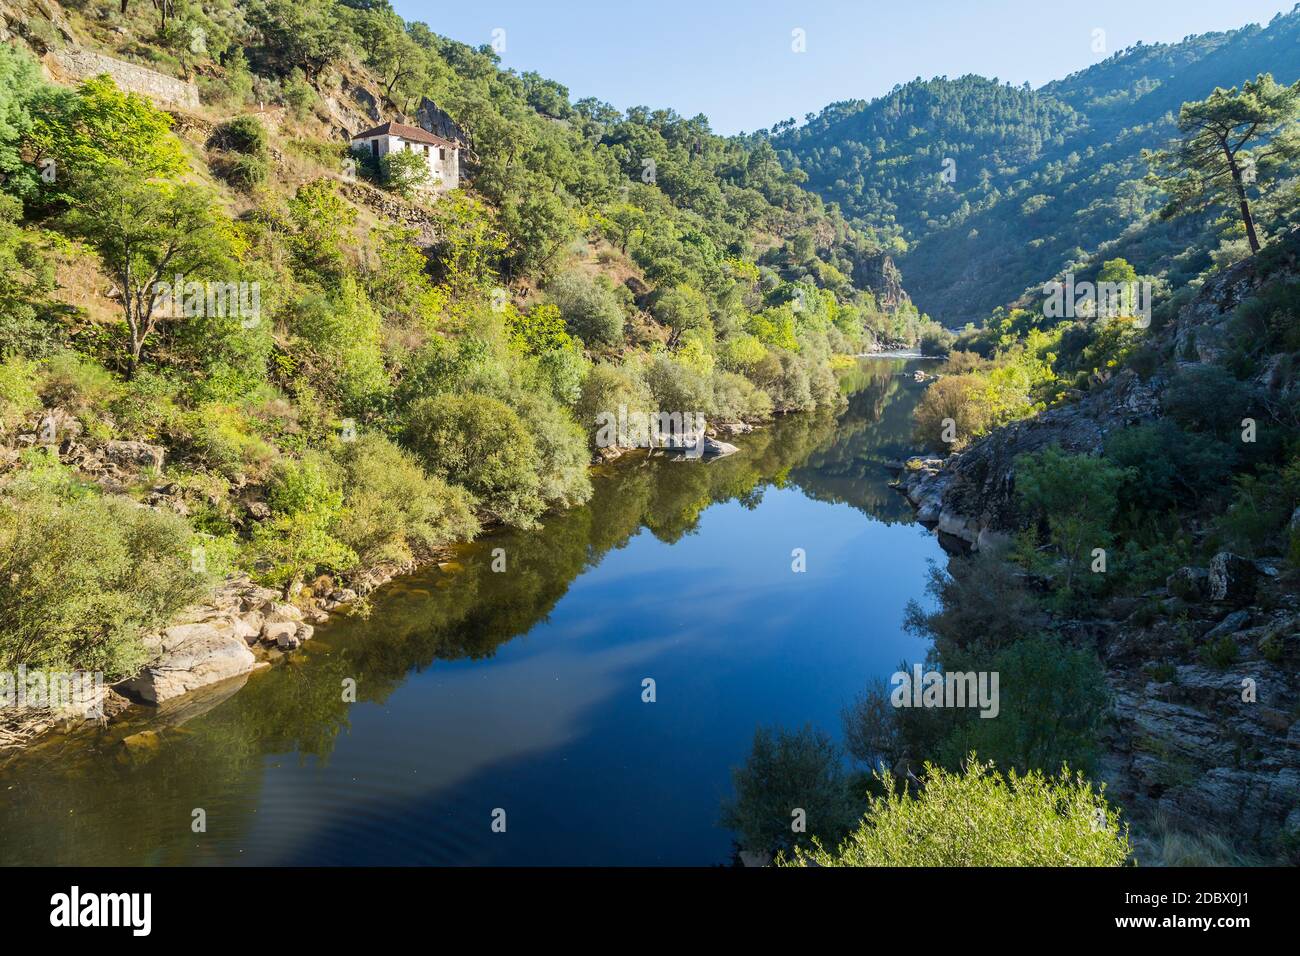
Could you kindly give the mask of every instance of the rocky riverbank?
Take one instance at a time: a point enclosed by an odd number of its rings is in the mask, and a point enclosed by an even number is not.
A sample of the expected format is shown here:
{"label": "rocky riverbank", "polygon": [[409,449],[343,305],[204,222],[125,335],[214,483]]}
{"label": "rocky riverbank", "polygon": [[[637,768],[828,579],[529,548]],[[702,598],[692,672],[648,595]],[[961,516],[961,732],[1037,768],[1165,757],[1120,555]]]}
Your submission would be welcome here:
{"label": "rocky riverbank", "polygon": [[[1055,619],[1048,625],[1100,655],[1113,693],[1113,711],[1102,775],[1110,792],[1139,823],[1199,834],[1222,834],[1235,853],[1266,860],[1295,859],[1300,849],[1300,728],[1295,701],[1300,690],[1300,600],[1293,571],[1279,555],[1253,560],[1222,550],[1204,567],[1179,568],[1161,587],[1141,595],[1108,601],[1085,620]],[[1109,433],[1159,418],[1166,377],[1159,370],[1144,379],[1127,369],[1073,402],[995,430],[948,458],[915,457],[901,464],[898,484],[923,522],[977,550],[997,550],[1024,526],[1015,501],[1015,457],[1056,444],[1070,453],[1098,454]],[[1208,284],[1155,339],[1181,365],[1217,362],[1232,311],[1257,285],[1249,262]]]}
{"label": "rocky riverbank", "polygon": [[[99,688],[94,699],[77,699],[75,708],[62,710],[30,708],[22,712],[0,712],[0,753],[34,745],[51,731],[68,728],[86,719],[113,720],[135,705],[173,710],[186,708],[189,698],[217,701],[237,691],[251,673],[272,665],[301,646],[331,614],[358,601],[400,574],[410,573],[418,564],[402,566],[386,565],[353,572],[342,582],[323,576],[304,586],[289,602],[281,591],[259,586],[245,573],[231,577],[218,586],[206,600],[184,610],[159,631],[143,636],[150,662],[130,678]],[[167,449],[143,442],[111,441],[98,443],[84,439],[81,425],[72,413],[56,408],[48,410],[18,433],[13,447],[0,447],[0,475],[17,466],[23,449],[44,447],[106,494],[124,494],[162,471]],[[740,449],[720,438],[746,435],[756,427],[743,421],[710,425],[701,457],[706,461],[736,453]],[[184,492],[168,481],[154,481],[142,506],[188,514],[191,506]],[[265,517],[264,504],[251,498],[241,501],[249,523]],[[592,465],[609,463],[627,453],[626,449],[602,449]],[[691,461],[693,456],[678,454],[678,459]]]}

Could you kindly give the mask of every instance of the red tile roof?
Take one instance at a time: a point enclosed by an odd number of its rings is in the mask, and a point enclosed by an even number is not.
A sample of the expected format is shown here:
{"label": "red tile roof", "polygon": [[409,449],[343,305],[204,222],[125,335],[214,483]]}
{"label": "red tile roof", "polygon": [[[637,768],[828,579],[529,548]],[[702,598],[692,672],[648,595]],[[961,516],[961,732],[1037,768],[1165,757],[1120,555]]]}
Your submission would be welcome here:
{"label": "red tile roof", "polygon": [[434,145],[442,147],[459,148],[457,144],[436,135],[420,127],[390,121],[370,129],[357,133],[352,137],[353,141],[384,135],[396,136],[409,141]]}

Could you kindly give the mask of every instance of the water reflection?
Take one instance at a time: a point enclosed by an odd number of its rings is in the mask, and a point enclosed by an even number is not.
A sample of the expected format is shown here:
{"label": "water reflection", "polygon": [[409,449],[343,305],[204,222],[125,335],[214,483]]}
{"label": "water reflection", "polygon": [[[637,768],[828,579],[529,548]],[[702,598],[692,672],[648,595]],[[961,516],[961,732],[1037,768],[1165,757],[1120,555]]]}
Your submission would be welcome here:
{"label": "water reflection", "polygon": [[[0,768],[0,860],[6,863],[689,863],[723,862],[730,836],[715,826],[718,803],[758,721],[835,725],[838,708],[866,680],[917,648],[898,628],[903,602],[920,592],[925,560],[939,553],[933,538],[916,526],[880,462],[908,451],[911,410],[920,391],[909,375],[916,362],[864,359],[846,380],[849,404],[840,411],[793,417],[737,441],[743,453],[709,463],[640,458],[604,469],[589,505],[550,518],[539,532],[494,535],[465,548],[452,569],[411,575],[381,592],[368,619],[339,618],[298,653],[204,712],[202,701],[169,722],[141,716],[39,748]],[[808,552],[808,573],[792,574],[789,555],[796,546]],[[507,833],[493,834],[487,823],[495,807],[507,811]],[[659,700],[643,703],[641,681],[654,678]],[[507,573],[492,572],[494,548],[505,548]],[[356,680],[358,703],[343,702],[346,679]],[[207,832],[192,832],[193,811],[206,813]]]}

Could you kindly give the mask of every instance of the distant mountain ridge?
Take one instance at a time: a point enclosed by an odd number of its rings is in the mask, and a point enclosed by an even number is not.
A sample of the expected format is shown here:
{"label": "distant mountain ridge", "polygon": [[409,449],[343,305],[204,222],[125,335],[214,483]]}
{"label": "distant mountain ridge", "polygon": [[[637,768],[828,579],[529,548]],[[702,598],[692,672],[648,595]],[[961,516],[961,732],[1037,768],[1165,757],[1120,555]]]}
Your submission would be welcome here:
{"label": "distant mountain ridge", "polygon": [[1187,251],[1203,222],[1147,222],[1159,206],[1159,195],[1145,183],[1141,149],[1162,146],[1173,133],[1172,119],[1181,104],[1270,71],[1280,83],[1300,79],[1300,5],[1264,25],[1252,24],[1233,31],[1190,36],[1175,44],[1139,44],[1037,90],[975,76],[912,81],[875,100],[835,102],[800,127],[780,123],[768,134],[783,163],[808,174],[807,187],[839,205],[853,223],[884,240],[905,241],[910,248],[898,258],[905,282],[918,307],[951,326],[979,319],[1060,270],[1085,263],[1105,245],[1119,241],[1141,273],[1166,274],[1174,283],[1195,274],[1208,262],[1206,250]]}

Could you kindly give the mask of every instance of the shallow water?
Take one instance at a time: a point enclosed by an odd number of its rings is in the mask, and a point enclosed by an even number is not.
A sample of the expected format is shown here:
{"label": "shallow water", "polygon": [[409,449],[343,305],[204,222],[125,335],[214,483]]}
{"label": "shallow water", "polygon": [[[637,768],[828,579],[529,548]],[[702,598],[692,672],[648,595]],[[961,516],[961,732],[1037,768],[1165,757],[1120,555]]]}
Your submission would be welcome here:
{"label": "shallow water", "polygon": [[[174,715],[148,713],[41,747],[0,768],[0,862],[8,864],[718,864],[730,862],[733,837],[716,823],[733,767],[746,756],[757,724],[814,724],[839,736],[839,709],[870,680],[924,655],[924,644],[900,629],[905,602],[922,594],[927,560],[942,558],[937,539],[916,523],[882,463],[909,452],[910,412],[923,388],[911,378],[916,360],[868,358],[844,377],[850,403],[844,412],[794,416],[736,441],[741,453],[708,464],[637,456],[601,470],[591,504],[550,518],[539,532],[494,534],[464,549],[453,566],[401,578],[374,596],[369,619],[336,617],[298,652],[222,701],[198,701]],[[806,573],[791,571],[796,547],[806,552]],[[357,703],[343,702],[346,680],[355,679]],[[645,678],[654,680],[655,702],[642,701]],[[491,570],[497,548],[505,550],[505,572]],[[492,831],[496,810],[505,811],[505,833]],[[206,817],[206,833],[191,829],[198,810]]]}

